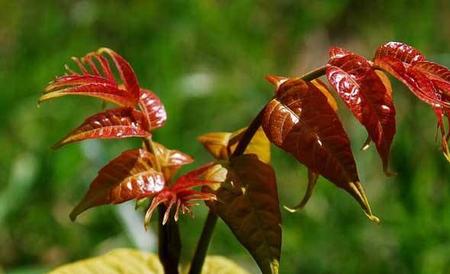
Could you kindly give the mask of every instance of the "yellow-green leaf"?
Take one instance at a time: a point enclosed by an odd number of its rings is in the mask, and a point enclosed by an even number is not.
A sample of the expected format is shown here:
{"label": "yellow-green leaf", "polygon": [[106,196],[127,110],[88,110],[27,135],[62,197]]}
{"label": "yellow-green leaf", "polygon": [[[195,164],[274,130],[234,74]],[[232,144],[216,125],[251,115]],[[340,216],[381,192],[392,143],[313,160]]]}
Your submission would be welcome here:
{"label": "yellow-green leaf", "polygon": [[164,272],[157,256],[153,254],[146,253],[130,249],[116,249],[104,255],[88,259],[65,265],[54,270],[49,274],[75,274],[73,273],[82,274],[130,274],[163,274]]}
{"label": "yellow-green leaf", "polygon": [[[62,266],[50,272],[49,274],[135,274],[165,274],[157,255],[130,249],[116,249],[104,255],[83,260]],[[207,256],[202,270],[202,274],[248,274],[248,272],[236,264],[232,261],[220,256]],[[184,265],[182,273],[187,273],[189,268],[190,267]]]}
{"label": "yellow-green leaf", "polygon": [[[235,150],[239,141],[242,137],[245,132],[246,128],[243,128],[232,133],[230,132],[214,132],[208,133],[203,135],[198,138],[199,142],[203,145],[214,158],[221,160],[227,160],[232,152]],[[245,150],[244,154],[256,154],[260,160],[266,163],[270,162],[271,155],[270,148],[270,143],[261,127],[259,128],[253,137],[251,141]]]}

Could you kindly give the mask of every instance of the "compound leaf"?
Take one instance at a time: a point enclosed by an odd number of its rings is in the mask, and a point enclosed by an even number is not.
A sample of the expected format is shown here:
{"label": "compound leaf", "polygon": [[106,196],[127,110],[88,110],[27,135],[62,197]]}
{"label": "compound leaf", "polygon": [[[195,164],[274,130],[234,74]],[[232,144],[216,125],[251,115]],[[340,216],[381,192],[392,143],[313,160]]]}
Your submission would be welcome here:
{"label": "compound leaf", "polygon": [[297,78],[288,80],[279,86],[276,93],[277,97],[269,102],[265,108],[262,120],[262,126],[267,136],[273,143],[292,155],[314,173],[320,174],[339,187],[347,191],[358,201],[368,217],[374,221],[379,221],[372,213],[368,202],[358,177],[356,166],[350,146],[350,142],[334,109],[328,104],[327,99],[313,84]]}

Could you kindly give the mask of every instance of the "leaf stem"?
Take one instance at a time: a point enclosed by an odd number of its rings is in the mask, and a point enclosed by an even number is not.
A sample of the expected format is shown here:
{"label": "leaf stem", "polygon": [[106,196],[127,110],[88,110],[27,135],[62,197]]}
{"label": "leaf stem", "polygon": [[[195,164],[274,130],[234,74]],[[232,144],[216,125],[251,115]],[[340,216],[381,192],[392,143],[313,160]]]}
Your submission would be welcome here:
{"label": "leaf stem", "polygon": [[248,127],[243,136],[239,142],[234,152],[232,153],[231,158],[236,157],[243,154],[248,145],[261,124],[262,117],[265,109],[265,104],[264,106],[259,112],[257,116],[256,116]]}
{"label": "leaf stem", "polygon": [[311,81],[324,75],[325,75],[326,71],[326,66],[322,66],[309,72],[300,77],[302,79],[305,81]]}
{"label": "leaf stem", "polygon": [[210,210],[204,225],[201,236],[198,242],[194,256],[191,262],[190,269],[188,273],[191,274],[200,274],[202,269],[205,258],[211,237],[217,222],[218,216]]}
{"label": "leaf stem", "polygon": [[[165,225],[163,225],[163,220],[166,209],[166,205],[159,205],[158,208],[159,213],[158,228],[158,255],[161,263],[164,269],[164,273],[169,274],[179,274],[178,267],[180,259],[181,242],[179,229],[178,224],[171,217]],[[162,170],[157,151],[151,137],[143,139],[145,149],[152,153],[154,155],[155,163],[154,163],[156,171],[161,172]]]}

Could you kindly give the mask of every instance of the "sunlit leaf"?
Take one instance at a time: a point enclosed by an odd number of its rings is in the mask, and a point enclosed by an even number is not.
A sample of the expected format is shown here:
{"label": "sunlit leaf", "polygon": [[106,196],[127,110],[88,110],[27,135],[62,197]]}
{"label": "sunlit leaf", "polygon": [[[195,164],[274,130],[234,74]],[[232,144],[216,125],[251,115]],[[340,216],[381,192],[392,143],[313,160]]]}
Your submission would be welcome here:
{"label": "sunlit leaf", "polygon": [[241,155],[230,160],[227,179],[218,190],[214,191],[217,197],[217,202],[208,202],[209,206],[217,215],[221,217],[244,247],[248,250],[255,260],[263,273],[278,273],[281,245],[281,219],[276,184],[276,180],[274,172],[270,165],[263,163],[254,155]]}
{"label": "sunlit leaf", "polygon": [[[92,52],[80,59],[74,57],[72,59],[77,65],[81,72],[75,72],[67,67],[68,74],[58,77],[54,81],[49,84],[45,90],[44,95],[40,98],[40,102],[66,95],[82,95],[96,97],[106,101],[112,102],[121,106],[134,106],[139,100],[141,93],[136,77],[131,67],[125,59],[110,49],[102,48],[96,52]],[[115,80],[114,74],[108,60],[103,54],[110,56],[121,79],[121,83]]]}
{"label": "sunlit leaf", "polygon": [[149,124],[152,129],[154,129],[162,127],[167,119],[167,115],[164,106],[158,97],[153,92],[143,89],[142,88],[139,103],[141,107],[143,112],[146,116]]}
{"label": "sunlit leaf", "polygon": [[312,172],[320,174],[336,185],[351,194],[360,204],[370,219],[375,221],[379,220],[372,213],[370,207],[359,180],[356,167],[349,140],[334,109],[328,104],[327,99],[313,84],[299,79],[292,79],[283,83],[277,90],[277,97],[269,102],[265,109],[261,124],[267,136],[273,143],[292,155],[301,163],[308,167]]}
{"label": "sunlit leaf", "polygon": [[441,146],[446,158],[450,161],[450,154],[447,143],[450,132],[450,128],[446,130],[443,121],[444,116],[450,121],[450,71],[444,66],[432,62],[426,61],[424,56],[417,50],[412,47],[402,43],[396,42],[390,42],[379,47],[376,52],[374,60],[375,65],[391,74],[407,86],[418,98],[432,106],[438,120],[438,128],[441,134]]}
{"label": "sunlit leaf", "polygon": [[338,48],[332,48],[330,51],[330,58],[326,72],[328,80],[336,90],[347,106],[366,129],[371,139],[374,143],[383,162],[383,169],[389,175],[388,166],[390,147],[396,130],[395,125],[395,110],[392,99],[390,85],[385,85],[385,79],[380,78],[367,60],[363,57],[347,51],[345,54]]}
{"label": "sunlit leaf", "polygon": [[414,48],[406,44],[399,42],[389,42],[379,47],[376,51],[375,59],[386,57],[394,58],[402,62],[411,63],[425,60],[425,58],[421,52]]}
{"label": "sunlit leaf", "polygon": [[163,274],[164,272],[157,255],[152,254],[130,249],[117,249],[100,256],[91,258],[68,264],[60,267],[50,272],[50,274],[73,274],[77,273],[90,274],[108,273],[109,274]]}
{"label": "sunlit leaf", "polygon": [[[228,132],[214,132],[208,133],[203,135],[198,138],[199,142],[207,149],[214,158],[221,160],[227,160],[231,155],[236,148],[240,140],[245,132],[246,128],[244,128],[239,130],[232,133]],[[251,141],[245,150],[244,154],[253,154],[257,155],[260,160],[266,163],[270,162],[271,155],[270,150],[270,143],[261,127],[256,132]]]}
{"label": "sunlit leaf", "polygon": [[89,189],[80,203],[74,209],[70,215],[72,221],[82,212],[92,207],[107,204],[115,204],[124,202],[133,199],[138,199],[150,196],[161,191],[165,184],[163,175],[152,168],[151,154],[145,150],[141,149],[127,150],[110,162],[100,170],[97,176],[91,184]]}
{"label": "sunlit leaf", "polygon": [[147,137],[152,135],[147,127],[144,115],[142,113],[131,108],[126,107],[122,108],[111,109],[104,112],[98,113],[88,118],[78,127],[56,144],[54,145],[54,149],[66,144],[89,139],[105,139],[116,138],[139,137]]}
{"label": "sunlit leaf", "polygon": [[[163,268],[159,260],[157,255],[132,249],[121,248],[109,252],[103,255],[86,259],[61,266],[48,273],[50,274],[135,274],[164,274]],[[202,274],[248,274],[248,272],[229,259],[219,256],[206,256],[202,271]],[[182,268],[182,273],[188,273],[188,264]]]}
{"label": "sunlit leaf", "polygon": [[[203,265],[201,274],[250,274],[246,270],[242,268],[232,261],[225,257],[219,256],[207,256]],[[185,266],[182,272],[187,274],[189,269],[189,265]]]}
{"label": "sunlit leaf", "polygon": [[[98,79],[88,76],[75,76],[77,77],[84,78],[84,83],[72,85],[70,80],[74,78],[73,76],[62,76],[49,85],[45,94],[40,97],[39,102],[40,102],[67,95],[81,95],[95,97],[114,103],[121,106],[132,106],[136,103],[129,98],[128,94],[123,90],[112,84],[98,82]],[[61,86],[64,82],[65,86]]]}

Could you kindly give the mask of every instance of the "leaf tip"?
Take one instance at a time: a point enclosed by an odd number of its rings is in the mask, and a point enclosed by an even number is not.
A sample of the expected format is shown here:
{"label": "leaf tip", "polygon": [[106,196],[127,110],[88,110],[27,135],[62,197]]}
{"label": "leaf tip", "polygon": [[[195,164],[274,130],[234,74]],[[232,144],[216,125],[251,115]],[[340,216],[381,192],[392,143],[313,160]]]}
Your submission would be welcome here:
{"label": "leaf tip", "polygon": [[377,224],[379,224],[381,222],[379,218],[378,217],[374,215],[370,215],[366,213],[366,215],[369,219],[371,221]]}
{"label": "leaf tip", "polygon": [[282,207],[287,211],[291,213],[293,213],[297,212],[299,208],[295,207],[292,208],[285,205]]}
{"label": "leaf tip", "polygon": [[349,185],[349,189],[347,191],[357,200],[364,211],[365,215],[372,221],[376,223],[380,223],[380,219],[373,214],[368,200],[366,195],[362,186],[359,182],[351,182],[347,185]]}
{"label": "leaf tip", "polygon": [[76,207],[69,215],[70,220],[73,222],[75,222],[78,215],[78,212],[76,211]]}

